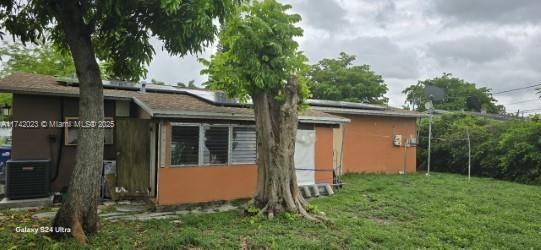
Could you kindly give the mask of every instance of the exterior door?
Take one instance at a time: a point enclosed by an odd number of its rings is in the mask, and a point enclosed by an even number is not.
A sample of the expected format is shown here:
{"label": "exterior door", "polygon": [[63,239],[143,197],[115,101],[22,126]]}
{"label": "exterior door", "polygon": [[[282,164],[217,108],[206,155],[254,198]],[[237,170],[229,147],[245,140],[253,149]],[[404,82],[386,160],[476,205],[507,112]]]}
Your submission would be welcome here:
{"label": "exterior door", "polygon": [[311,185],[315,184],[315,143],[316,137],[314,129],[310,130],[299,129],[297,133],[294,158],[295,162],[296,172],[298,185]]}
{"label": "exterior door", "polygon": [[344,125],[339,125],[341,126],[337,128],[333,128],[333,169],[337,171],[337,173],[341,174],[342,172],[343,150],[343,141]]}
{"label": "exterior door", "polygon": [[150,169],[150,139],[149,135],[150,127],[150,120],[129,118],[116,118],[115,138],[117,178],[116,186],[122,189],[124,193],[119,193],[120,196],[142,196],[146,195],[150,187],[149,181]]}

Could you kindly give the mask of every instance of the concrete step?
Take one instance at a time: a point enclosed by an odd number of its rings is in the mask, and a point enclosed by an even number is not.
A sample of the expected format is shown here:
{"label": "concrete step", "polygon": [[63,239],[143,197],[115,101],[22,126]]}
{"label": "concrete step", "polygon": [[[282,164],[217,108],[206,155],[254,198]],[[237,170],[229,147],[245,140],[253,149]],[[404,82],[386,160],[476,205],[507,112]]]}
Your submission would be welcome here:
{"label": "concrete step", "polygon": [[330,184],[322,183],[323,184],[305,185],[299,186],[299,189],[304,198],[309,198],[323,196],[327,196],[334,195],[334,191],[331,185]]}

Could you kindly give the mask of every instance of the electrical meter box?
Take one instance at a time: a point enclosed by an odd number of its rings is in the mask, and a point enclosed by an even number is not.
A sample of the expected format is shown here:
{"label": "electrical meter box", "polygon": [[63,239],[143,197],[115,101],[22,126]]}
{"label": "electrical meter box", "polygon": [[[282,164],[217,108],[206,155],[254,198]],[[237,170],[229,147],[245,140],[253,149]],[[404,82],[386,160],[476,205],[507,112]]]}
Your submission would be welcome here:
{"label": "electrical meter box", "polygon": [[417,138],[410,136],[410,138],[408,140],[408,145],[413,147],[417,146]]}
{"label": "electrical meter box", "polygon": [[393,140],[393,145],[396,146],[402,146],[402,135],[394,135]]}

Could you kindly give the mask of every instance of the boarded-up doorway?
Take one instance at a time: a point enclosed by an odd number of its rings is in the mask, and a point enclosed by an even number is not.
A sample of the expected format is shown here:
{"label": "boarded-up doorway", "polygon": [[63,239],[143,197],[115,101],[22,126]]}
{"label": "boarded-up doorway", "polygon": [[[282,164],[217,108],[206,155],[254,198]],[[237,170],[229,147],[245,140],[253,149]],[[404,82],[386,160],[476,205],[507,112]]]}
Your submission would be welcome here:
{"label": "boarded-up doorway", "polygon": [[315,145],[316,135],[314,129],[297,129],[297,134],[295,146],[295,152],[294,156],[296,171],[298,185],[311,185],[315,184]]}
{"label": "boarded-up doorway", "polygon": [[150,124],[150,120],[137,119],[131,118],[117,118],[116,123],[115,141],[117,164],[117,181],[116,186],[123,188],[121,193],[117,194],[122,197],[129,196],[145,196],[149,187],[150,163],[150,139],[149,134]]}

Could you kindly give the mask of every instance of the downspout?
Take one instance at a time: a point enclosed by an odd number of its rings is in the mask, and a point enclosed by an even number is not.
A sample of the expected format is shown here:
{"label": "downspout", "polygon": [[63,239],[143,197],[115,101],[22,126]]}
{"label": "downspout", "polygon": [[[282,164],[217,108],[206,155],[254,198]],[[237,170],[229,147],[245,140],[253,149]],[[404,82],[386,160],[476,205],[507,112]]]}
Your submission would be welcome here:
{"label": "downspout", "polygon": [[[51,183],[55,181],[58,178],[59,174],[59,170],[62,157],[63,147],[63,140],[65,136],[65,129],[61,127],[61,132],[60,137],[58,140],[58,151],[57,149],[58,154],[56,158],[55,166],[56,164],[55,176],[51,179]],[[63,122],[64,112],[64,97],[61,97],[60,110],[60,118]],[[52,149],[52,144],[51,147]]]}
{"label": "downspout", "polygon": [[156,202],[159,206],[160,202],[159,190],[160,181],[160,177],[159,179],[160,174],[160,170],[162,167],[161,163],[162,161],[162,157],[164,157],[161,153],[163,145],[162,144],[162,135],[163,125],[162,127],[163,122],[160,120],[157,125],[158,125],[157,134],[156,151],[157,149],[156,156],[156,169],[157,167],[156,174]]}
{"label": "downspout", "polygon": [[408,139],[405,139],[404,148],[404,166],[403,173],[404,175],[407,174],[407,153]]}
{"label": "downspout", "polygon": [[341,130],[342,130],[342,134],[340,150],[340,156],[338,171],[336,178],[337,184],[338,184],[340,188],[342,184],[341,177],[343,174],[343,163],[344,147],[345,135],[345,131],[346,127],[345,124],[340,124]]}

